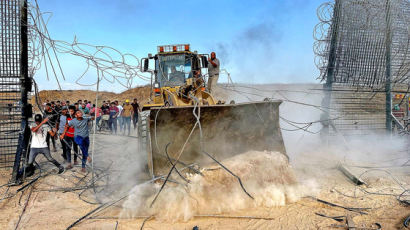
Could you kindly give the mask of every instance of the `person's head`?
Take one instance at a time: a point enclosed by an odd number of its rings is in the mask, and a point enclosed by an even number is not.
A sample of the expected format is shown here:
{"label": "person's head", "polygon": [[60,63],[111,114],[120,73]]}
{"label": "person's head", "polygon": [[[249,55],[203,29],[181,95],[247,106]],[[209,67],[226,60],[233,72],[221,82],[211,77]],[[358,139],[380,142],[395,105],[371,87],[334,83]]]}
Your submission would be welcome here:
{"label": "person's head", "polygon": [[41,123],[43,119],[43,118],[41,114],[36,114],[34,118],[34,120],[37,125]]}
{"label": "person's head", "polygon": [[61,103],[59,100],[56,102],[56,106],[57,104],[58,106],[62,104]]}
{"label": "person's head", "polygon": [[70,101],[68,99],[66,102],[66,105],[70,105]]}
{"label": "person's head", "polygon": [[216,56],[215,52],[211,52],[211,58],[213,61],[216,57]]}
{"label": "person's head", "polygon": [[127,98],[125,102],[127,106],[128,104],[129,106],[129,100]]}
{"label": "person's head", "polygon": [[119,103],[117,99],[115,102],[115,105],[119,105]]}
{"label": "person's head", "polygon": [[63,106],[61,112],[62,115],[66,115],[68,110],[67,106]]}
{"label": "person's head", "polygon": [[77,112],[76,110],[75,117],[78,119],[82,119],[83,117],[83,112],[79,110]]}
{"label": "person's head", "polygon": [[137,101],[137,98],[134,98],[134,103],[137,103],[138,99]]}
{"label": "person's head", "polygon": [[113,108],[115,106],[115,102],[111,102],[110,106],[111,105]]}
{"label": "person's head", "polygon": [[52,110],[51,105],[52,107],[51,103],[47,103],[45,109],[47,110],[45,111],[49,111]]}
{"label": "person's head", "polygon": [[61,106],[66,106],[66,102],[62,101],[61,104]]}
{"label": "person's head", "polygon": [[84,103],[87,104],[88,102],[87,98],[86,100],[85,98]]}
{"label": "person's head", "polygon": [[78,104],[82,104],[82,100],[78,100],[77,102]]}
{"label": "person's head", "polygon": [[86,106],[86,104],[84,102],[82,105],[83,110]]}
{"label": "person's head", "polygon": [[79,106],[79,104],[77,103],[74,104],[76,110],[78,110]]}
{"label": "person's head", "polygon": [[75,115],[76,107],[74,106],[69,106],[69,113],[72,117],[73,116]]}
{"label": "person's head", "polygon": [[93,104],[92,106],[94,109],[95,105],[95,104]]}

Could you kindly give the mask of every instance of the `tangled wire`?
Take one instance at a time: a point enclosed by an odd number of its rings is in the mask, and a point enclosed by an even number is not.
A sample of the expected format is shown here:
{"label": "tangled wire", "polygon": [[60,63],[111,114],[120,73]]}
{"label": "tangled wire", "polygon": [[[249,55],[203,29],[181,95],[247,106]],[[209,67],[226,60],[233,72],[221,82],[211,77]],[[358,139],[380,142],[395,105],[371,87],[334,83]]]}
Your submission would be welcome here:
{"label": "tangled wire", "polygon": [[[148,81],[150,77],[144,76],[140,70],[140,61],[135,55],[127,53],[122,53],[116,49],[108,46],[98,46],[80,42],[75,37],[72,43],[65,41],[52,39],[46,25],[51,17],[51,13],[41,13],[37,0],[33,2],[28,4],[28,14],[29,20],[28,24],[29,42],[29,56],[30,76],[34,76],[37,70],[44,68],[48,81],[51,75],[55,77],[60,90],[61,88],[59,78],[65,79],[65,75],[58,56],[60,54],[67,54],[84,59],[87,66],[80,76],[76,79],[75,83],[81,86],[92,86],[96,85],[98,81],[104,80],[110,83],[117,83],[127,88],[132,86],[133,80],[137,78]],[[83,83],[84,77],[93,69],[97,77],[94,82]],[[46,20],[44,17],[45,15],[50,15]]]}

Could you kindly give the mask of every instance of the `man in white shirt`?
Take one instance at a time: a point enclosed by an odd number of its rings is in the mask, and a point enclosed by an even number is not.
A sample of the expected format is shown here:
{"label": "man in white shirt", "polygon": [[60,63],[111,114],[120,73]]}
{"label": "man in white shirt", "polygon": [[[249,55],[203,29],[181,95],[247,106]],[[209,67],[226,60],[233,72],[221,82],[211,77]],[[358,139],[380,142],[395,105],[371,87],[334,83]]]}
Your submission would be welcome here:
{"label": "man in white shirt", "polygon": [[215,90],[216,85],[219,78],[220,66],[219,58],[218,60],[216,57],[216,56],[215,52],[212,52],[210,56],[211,56],[208,60],[209,64],[208,65],[208,76],[209,74],[208,81],[208,88],[209,92],[213,93],[213,90]]}
{"label": "man in white shirt", "polygon": [[122,114],[121,116],[123,109],[123,107],[116,99],[115,104],[117,107],[119,111],[117,119],[119,124],[120,130],[121,133],[123,130],[124,120],[123,122]]}
{"label": "man in white shirt", "polygon": [[45,156],[47,160],[54,164],[59,170],[58,173],[60,174],[64,171],[64,167],[53,158],[52,157],[49,150],[46,139],[49,133],[53,138],[57,130],[55,128],[51,129],[47,123],[49,118],[43,118],[41,114],[35,114],[35,125],[30,125],[31,133],[32,136],[31,141],[31,145],[29,158],[28,163],[28,167],[32,167],[34,161],[37,155],[41,153]]}

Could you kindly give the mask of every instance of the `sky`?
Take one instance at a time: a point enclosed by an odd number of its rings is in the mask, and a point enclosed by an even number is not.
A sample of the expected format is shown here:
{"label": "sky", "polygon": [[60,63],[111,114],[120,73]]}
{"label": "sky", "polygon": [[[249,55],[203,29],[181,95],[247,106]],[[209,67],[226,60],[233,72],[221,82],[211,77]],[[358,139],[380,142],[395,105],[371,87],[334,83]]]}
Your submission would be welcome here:
{"label": "sky", "polygon": [[[80,42],[113,47],[123,53],[129,53],[139,58],[146,57],[148,53],[156,54],[157,45],[190,43],[191,49],[203,53],[215,52],[220,61],[222,69],[227,69],[234,83],[281,83],[316,82],[319,73],[314,64],[313,43],[313,28],[319,22],[315,10],[325,0],[257,0],[253,1],[235,0],[197,0],[185,1],[175,0],[171,1],[159,0],[154,1],[130,0],[72,0],[68,1],[44,0],[37,0],[42,12],[52,12],[44,15],[48,22],[48,30],[53,39],[71,42],[76,38]],[[83,59],[62,54],[59,58],[66,80],[60,79],[62,89],[95,89],[95,86],[80,86],[75,82],[87,67]],[[35,78],[39,84],[40,89],[58,89],[54,78],[46,79],[44,66],[36,73]],[[113,84],[108,81],[101,81],[100,90],[120,92],[126,89],[119,84]],[[97,76],[95,71],[89,70],[79,82],[81,84],[91,84],[96,82]],[[149,84],[147,80],[135,79],[132,86]],[[220,82],[226,81],[226,76],[220,75]]]}

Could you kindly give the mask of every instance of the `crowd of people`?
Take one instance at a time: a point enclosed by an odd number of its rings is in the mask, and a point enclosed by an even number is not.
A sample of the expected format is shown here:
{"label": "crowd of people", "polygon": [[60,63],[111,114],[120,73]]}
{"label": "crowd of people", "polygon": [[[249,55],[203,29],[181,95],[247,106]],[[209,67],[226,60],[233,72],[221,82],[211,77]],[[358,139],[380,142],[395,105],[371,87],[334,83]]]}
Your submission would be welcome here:
{"label": "crowd of people", "polygon": [[[138,115],[141,110],[136,97],[131,104],[128,99],[121,103],[117,100],[113,101],[108,100],[102,102],[102,106],[98,107],[89,100],[79,100],[74,103],[67,101],[46,101],[43,105],[44,115],[36,114],[34,118],[35,123],[30,126],[31,134],[31,140],[30,153],[28,159],[28,163],[25,168],[26,175],[33,173],[35,168],[33,164],[37,155],[42,154],[58,168],[60,174],[66,169],[72,169],[72,152],[73,154],[74,165],[78,165],[78,158],[81,158],[82,172],[86,172],[86,163],[92,161],[88,154],[88,149],[90,144],[89,135],[91,125],[95,118],[95,126],[100,132],[105,126],[113,134],[117,134],[118,130],[122,135],[130,135],[131,131],[131,122],[135,130],[137,127],[138,119]],[[210,92],[214,89],[219,77],[219,61],[216,57],[216,53],[212,52],[208,60],[210,64],[208,66],[209,79],[208,88]],[[59,138],[63,151],[62,156],[66,162],[65,168],[51,156],[50,149],[55,152],[57,151],[56,142]],[[196,79],[201,79],[200,74],[200,69],[194,72]],[[172,71],[173,76],[178,74],[174,67]]]}
{"label": "crowd of people", "polygon": [[[92,122],[96,117],[95,124],[100,130],[103,122],[107,123],[109,130],[112,134],[117,134],[118,125],[121,133],[125,135],[130,135],[132,121],[134,129],[137,129],[138,114],[141,110],[137,99],[134,99],[132,104],[128,99],[122,105],[117,101],[103,101],[101,107],[98,107],[89,100],[79,100],[74,103],[67,101],[47,101],[43,104],[44,114],[36,114],[34,118],[34,122],[30,127],[32,135],[31,139],[30,152],[25,170],[26,177],[33,173],[35,168],[33,165],[35,159],[38,154],[42,154],[59,169],[58,173],[62,173],[65,169],[69,169],[78,164],[78,158],[81,158],[81,171],[86,173],[86,163],[92,161],[88,154],[88,150],[90,142],[89,137],[90,127]],[[63,152],[62,156],[67,164],[65,168],[51,156],[51,150],[57,152],[56,142],[59,138]],[[72,153],[74,158],[72,163]]]}

